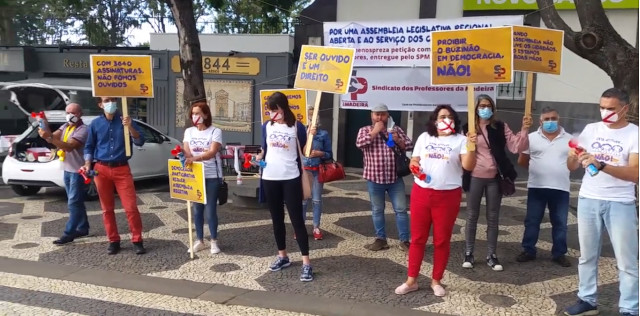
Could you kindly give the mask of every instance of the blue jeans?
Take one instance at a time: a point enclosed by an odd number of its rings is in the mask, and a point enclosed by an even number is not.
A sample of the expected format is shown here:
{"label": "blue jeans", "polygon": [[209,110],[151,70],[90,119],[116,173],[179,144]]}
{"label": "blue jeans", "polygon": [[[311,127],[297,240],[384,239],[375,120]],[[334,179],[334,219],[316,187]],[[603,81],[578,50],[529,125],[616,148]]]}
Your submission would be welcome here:
{"label": "blue jeans", "polygon": [[307,200],[303,200],[302,204],[302,208],[303,220],[307,220],[306,219],[307,208],[309,200],[313,201],[312,202],[313,212],[313,224],[314,228],[320,228],[320,223],[322,208],[322,201],[323,183],[318,183],[318,171],[313,170],[309,170],[313,176],[312,191],[312,198]]}
{"label": "blue jeans", "polygon": [[407,212],[407,203],[406,199],[405,186],[402,178],[398,178],[395,183],[389,184],[379,184],[371,181],[367,181],[367,186],[371,201],[373,222],[377,238],[386,240],[384,210],[385,212],[385,193],[388,192],[391,202],[395,212],[396,222],[400,241],[410,241],[409,228],[409,220]]}
{"label": "blue jeans", "polygon": [[581,254],[578,267],[579,279],[579,286],[578,297],[582,300],[593,305],[597,305],[597,293],[598,261],[601,249],[601,236],[605,228],[609,235],[615,255],[619,276],[619,286],[620,296],[618,305],[621,313],[625,312],[638,315],[638,233],[637,229],[638,219],[634,202],[624,203],[584,198],[580,197],[578,203],[578,230],[580,249]]}
{"label": "blue jeans", "polygon": [[204,240],[204,234],[203,229],[204,225],[205,209],[212,241],[217,239],[218,221],[217,212],[218,196],[218,192],[221,181],[221,178],[205,178],[205,186],[207,199],[207,203],[206,205],[199,203],[194,203],[193,207],[194,209],[194,222],[196,230],[196,235],[198,240]]}
{"label": "blue jeans", "polygon": [[74,237],[78,235],[86,235],[89,231],[89,225],[86,208],[84,203],[86,192],[86,186],[83,178],[80,174],[66,171],[64,173],[64,182],[68,200],[69,219],[66,224],[64,235],[67,236]]}
{"label": "blue jeans", "polygon": [[552,225],[552,236],[553,244],[551,252],[553,258],[557,258],[567,253],[567,221],[570,193],[565,191],[553,189],[537,188],[528,188],[527,211],[524,225],[525,229],[522,242],[522,246],[525,252],[535,256],[536,254],[536,244],[538,240],[540,229],[540,225],[546,209],[548,205],[550,221]]}

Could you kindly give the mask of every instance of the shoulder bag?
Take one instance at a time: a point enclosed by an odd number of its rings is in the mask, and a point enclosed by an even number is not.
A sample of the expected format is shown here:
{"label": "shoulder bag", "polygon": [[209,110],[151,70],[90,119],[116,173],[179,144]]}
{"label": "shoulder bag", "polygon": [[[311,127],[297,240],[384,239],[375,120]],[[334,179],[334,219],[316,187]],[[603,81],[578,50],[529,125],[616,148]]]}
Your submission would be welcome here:
{"label": "shoulder bag", "polygon": [[[311,191],[312,185],[312,175],[308,171],[304,170],[303,165],[303,156],[300,143],[296,132],[296,137],[298,152],[300,163],[300,167],[301,177],[303,196],[303,200],[311,199],[312,195]],[[296,121],[296,131],[298,130],[298,126]]]}
{"label": "shoulder bag", "polygon": [[501,192],[503,196],[510,196],[514,194],[516,190],[514,182],[508,177],[505,177],[496,161],[491,152],[491,146],[486,137],[482,132],[480,132],[488,146],[490,151],[491,156],[498,171],[499,177],[499,184]]}
{"label": "shoulder bag", "polygon": [[[404,177],[411,174],[410,167],[410,160],[407,156],[405,151],[401,150],[396,144],[392,149],[394,153],[395,157],[395,163],[396,173],[398,177]],[[387,143],[388,137],[382,131],[380,134]]]}
{"label": "shoulder bag", "polygon": [[[219,170],[218,161],[217,156],[218,158],[218,153],[216,153],[216,154],[213,159],[214,159],[215,163],[216,177],[219,178],[218,195],[217,194],[218,200],[218,205],[223,205],[227,203],[228,197],[228,185],[226,181],[224,179],[224,174],[220,175],[218,175]],[[215,131],[215,126],[214,129],[211,135],[211,142],[213,142],[213,134]]]}

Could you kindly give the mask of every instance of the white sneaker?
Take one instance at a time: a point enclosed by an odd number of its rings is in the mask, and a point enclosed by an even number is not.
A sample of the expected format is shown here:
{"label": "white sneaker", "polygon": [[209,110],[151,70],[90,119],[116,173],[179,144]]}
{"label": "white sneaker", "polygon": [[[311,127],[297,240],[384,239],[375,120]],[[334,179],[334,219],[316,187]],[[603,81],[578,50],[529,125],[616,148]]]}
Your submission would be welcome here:
{"label": "white sneaker", "polygon": [[217,244],[217,241],[211,241],[211,251],[210,249],[211,254],[216,254],[221,252],[221,251]]}
{"label": "white sneaker", "polygon": [[[195,251],[196,252],[203,250],[206,248],[206,245],[202,242],[199,240],[198,240],[194,243],[193,248]],[[188,249],[188,253],[190,253],[192,252],[191,249]]]}

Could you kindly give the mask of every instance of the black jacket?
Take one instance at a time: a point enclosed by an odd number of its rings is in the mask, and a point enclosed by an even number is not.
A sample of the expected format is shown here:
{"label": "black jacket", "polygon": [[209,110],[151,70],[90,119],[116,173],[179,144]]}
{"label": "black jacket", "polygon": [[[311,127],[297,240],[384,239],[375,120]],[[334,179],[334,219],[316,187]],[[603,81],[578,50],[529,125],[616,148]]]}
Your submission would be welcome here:
{"label": "black jacket", "polygon": [[[483,135],[487,138],[490,146],[490,150],[500,172],[505,178],[509,178],[513,181],[517,178],[517,173],[513,165],[509,159],[506,152],[506,139],[504,131],[505,126],[503,122],[499,121],[495,121],[495,128],[490,125],[487,126],[487,135]],[[463,178],[463,189],[467,191],[470,178],[472,172],[465,171]],[[462,128],[464,133],[466,134],[468,130],[468,124],[465,124]],[[478,130],[478,138],[483,137]],[[496,177],[500,176],[498,173]]]}

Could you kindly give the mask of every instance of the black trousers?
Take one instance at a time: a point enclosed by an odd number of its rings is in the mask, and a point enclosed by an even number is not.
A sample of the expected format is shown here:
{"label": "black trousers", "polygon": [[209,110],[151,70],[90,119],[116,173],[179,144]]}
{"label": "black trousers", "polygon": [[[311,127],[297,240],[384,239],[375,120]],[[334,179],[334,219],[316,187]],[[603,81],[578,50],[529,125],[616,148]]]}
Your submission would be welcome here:
{"label": "black trousers", "polygon": [[277,244],[278,250],[286,250],[286,231],[284,219],[284,205],[286,204],[289,216],[296,235],[297,242],[302,256],[309,256],[309,248],[308,235],[302,215],[302,205],[303,195],[301,179],[300,176],[294,179],[273,181],[269,180],[263,180],[264,190],[272,219],[275,239]]}

